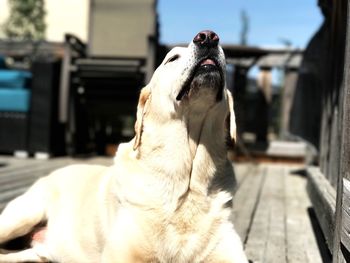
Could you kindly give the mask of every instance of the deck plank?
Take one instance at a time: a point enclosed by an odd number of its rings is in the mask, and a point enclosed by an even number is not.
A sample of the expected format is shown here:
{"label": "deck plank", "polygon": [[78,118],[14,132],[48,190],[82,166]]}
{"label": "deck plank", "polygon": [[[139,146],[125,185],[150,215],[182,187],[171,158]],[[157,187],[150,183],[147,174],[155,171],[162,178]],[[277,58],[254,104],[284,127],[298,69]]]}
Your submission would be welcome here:
{"label": "deck plank", "polygon": [[281,263],[286,262],[285,225],[284,192],[285,194],[284,183],[284,177],[280,174],[281,170],[279,167],[270,166],[266,166],[267,168],[265,181],[255,215],[249,236],[246,243],[246,252],[248,257],[255,262]]}
{"label": "deck plank", "polygon": [[288,262],[286,257],[286,253],[287,249],[285,239],[285,220],[286,216],[285,205],[285,186],[284,182],[285,178],[281,172],[282,169],[279,167],[269,167],[267,173],[267,177],[270,181],[265,182],[271,184],[266,188],[270,190],[266,192],[267,196],[265,197],[270,198],[269,206],[270,210],[269,219],[269,233],[265,255],[265,262],[280,262]]}
{"label": "deck plank", "polygon": [[9,201],[22,194],[38,179],[49,174],[51,172],[57,169],[68,165],[80,163],[91,164],[97,164],[108,165],[112,164],[112,158],[97,157],[86,159],[75,159],[67,157],[54,158],[49,160],[21,159],[0,156],[0,163],[5,164],[5,166],[0,167],[0,211],[2,211],[5,206]]}
{"label": "deck plank", "polygon": [[310,219],[307,215],[308,207],[312,206],[305,190],[307,181],[306,178],[296,175],[291,175],[289,170],[285,168],[286,184],[286,212],[287,210],[286,227],[287,247],[288,249],[287,254],[288,262],[293,263],[305,262],[306,263],[322,263],[321,255],[317,246],[317,242],[314,235]]}
{"label": "deck plank", "polygon": [[246,240],[249,231],[252,223],[252,219],[260,196],[264,181],[265,177],[265,168],[261,166],[253,165],[245,165],[238,165],[238,168],[235,167],[237,177],[238,185],[238,189],[234,197],[234,207],[231,219],[234,223],[235,228],[241,238],[242,241]]}

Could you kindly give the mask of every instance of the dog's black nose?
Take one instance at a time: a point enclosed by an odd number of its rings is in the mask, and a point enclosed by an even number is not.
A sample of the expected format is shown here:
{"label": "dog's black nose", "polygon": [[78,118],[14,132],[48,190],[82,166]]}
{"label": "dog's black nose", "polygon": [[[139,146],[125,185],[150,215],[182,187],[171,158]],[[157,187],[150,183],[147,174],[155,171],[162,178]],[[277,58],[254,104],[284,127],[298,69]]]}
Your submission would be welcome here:
{"label": "dog's black nose", "polygon": [[218,45],[219,41],[219,36],[214,32],[209,30],[205,30],[200,32],[194,37],[193,41],[197,46],[204,47],[215,47]]}

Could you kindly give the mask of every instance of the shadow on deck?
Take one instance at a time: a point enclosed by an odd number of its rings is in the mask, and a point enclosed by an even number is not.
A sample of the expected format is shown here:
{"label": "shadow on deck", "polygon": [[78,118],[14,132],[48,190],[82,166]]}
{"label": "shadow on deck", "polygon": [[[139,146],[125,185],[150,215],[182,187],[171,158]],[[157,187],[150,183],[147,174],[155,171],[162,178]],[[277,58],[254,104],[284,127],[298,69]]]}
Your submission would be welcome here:
{"label": "shadow on deck", "polygon": [[[330,254],[326,249],[326,245],[313,212],[309,198],[306,191],[307,178],[294,172],[303,167],[295,165],[239,163],[235,165],[238,186],[234,201],[234,209],[232,217],[235,227],[245,245],[245,249],[249,259],[253,262],[280,263],[288,262],[299,263],[306,263],[331,262]],[[46,161],[27,159],[23,160],[6,157],[0,157],[0,212],[6,203],[26,190],[38,178],[46,175],[51,171],[65,165],[82,162],[108,165],[112,163],[112,158],[93,158],[87,159],[57,158]]]}

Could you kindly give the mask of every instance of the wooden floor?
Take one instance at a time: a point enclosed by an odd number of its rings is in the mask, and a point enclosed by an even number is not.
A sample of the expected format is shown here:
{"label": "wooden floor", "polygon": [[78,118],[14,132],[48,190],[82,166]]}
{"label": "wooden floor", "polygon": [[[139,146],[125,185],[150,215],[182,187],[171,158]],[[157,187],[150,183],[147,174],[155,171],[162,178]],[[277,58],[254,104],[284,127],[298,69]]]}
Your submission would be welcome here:
{"label": "wooden floor", "polygon": [[310,210],[311,204],[306,192],[306,177],[290,173],[301,168],[297,166],[269,164],[270,165],[235,164],[235,170],[239,185],[234,201],[234,207],[233,220],[236,229],[240,235],[245,247],[248,258],[254,262],[277,263],[319,263],[323,262],[321,256],[314,233],[310,217]]}
{"label": "wooden floor", "polygon": [[[306,191],[306,178],[299,175],[292,174],[291,171],[296,170],[301,167],[272,164],[265,164],[255,165],[247,163],[234,165],[238,182],[238,187],[234,201],[234,210],[232,217],[236,229],[243,240],[248,257],[252,262],[267,263],[282,263],[286,262],[295,263],[318,263],[322,261],[310,218],[310,203]],[[16,196],[22,193],[38,178],[47,174],[54,169],[70,164],[80,162],[86,163],[111,164],[113,159],[103,158],[77,159],[65,158],[56,158],[48,161],[29,159],[24,160],[0,156],[0,210],[2,210],[5,204]]]}

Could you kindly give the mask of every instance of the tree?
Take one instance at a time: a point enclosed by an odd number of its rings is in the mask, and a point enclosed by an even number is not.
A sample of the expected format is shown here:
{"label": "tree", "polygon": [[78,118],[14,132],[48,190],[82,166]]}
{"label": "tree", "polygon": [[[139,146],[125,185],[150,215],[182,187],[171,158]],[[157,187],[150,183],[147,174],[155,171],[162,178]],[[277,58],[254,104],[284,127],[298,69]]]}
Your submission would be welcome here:
{"label": "tree", "polygon": [[10,14],[7,20],[4,25],[4,32],[7,37],[12,39],[25,40],[37,40],[44,39],[45,35],[46,25],[44,20],[45,18],[44,0],[8,0],[10,8]]}
{"label": "tree", "polygon": [[244,10],[242,10],[241,13],[241,20],[242,26],[240,34],[240,44],[243,45],[243,46],[248,44],[248,39],[247,41],[249,29],[249,18],[246,11]]}

